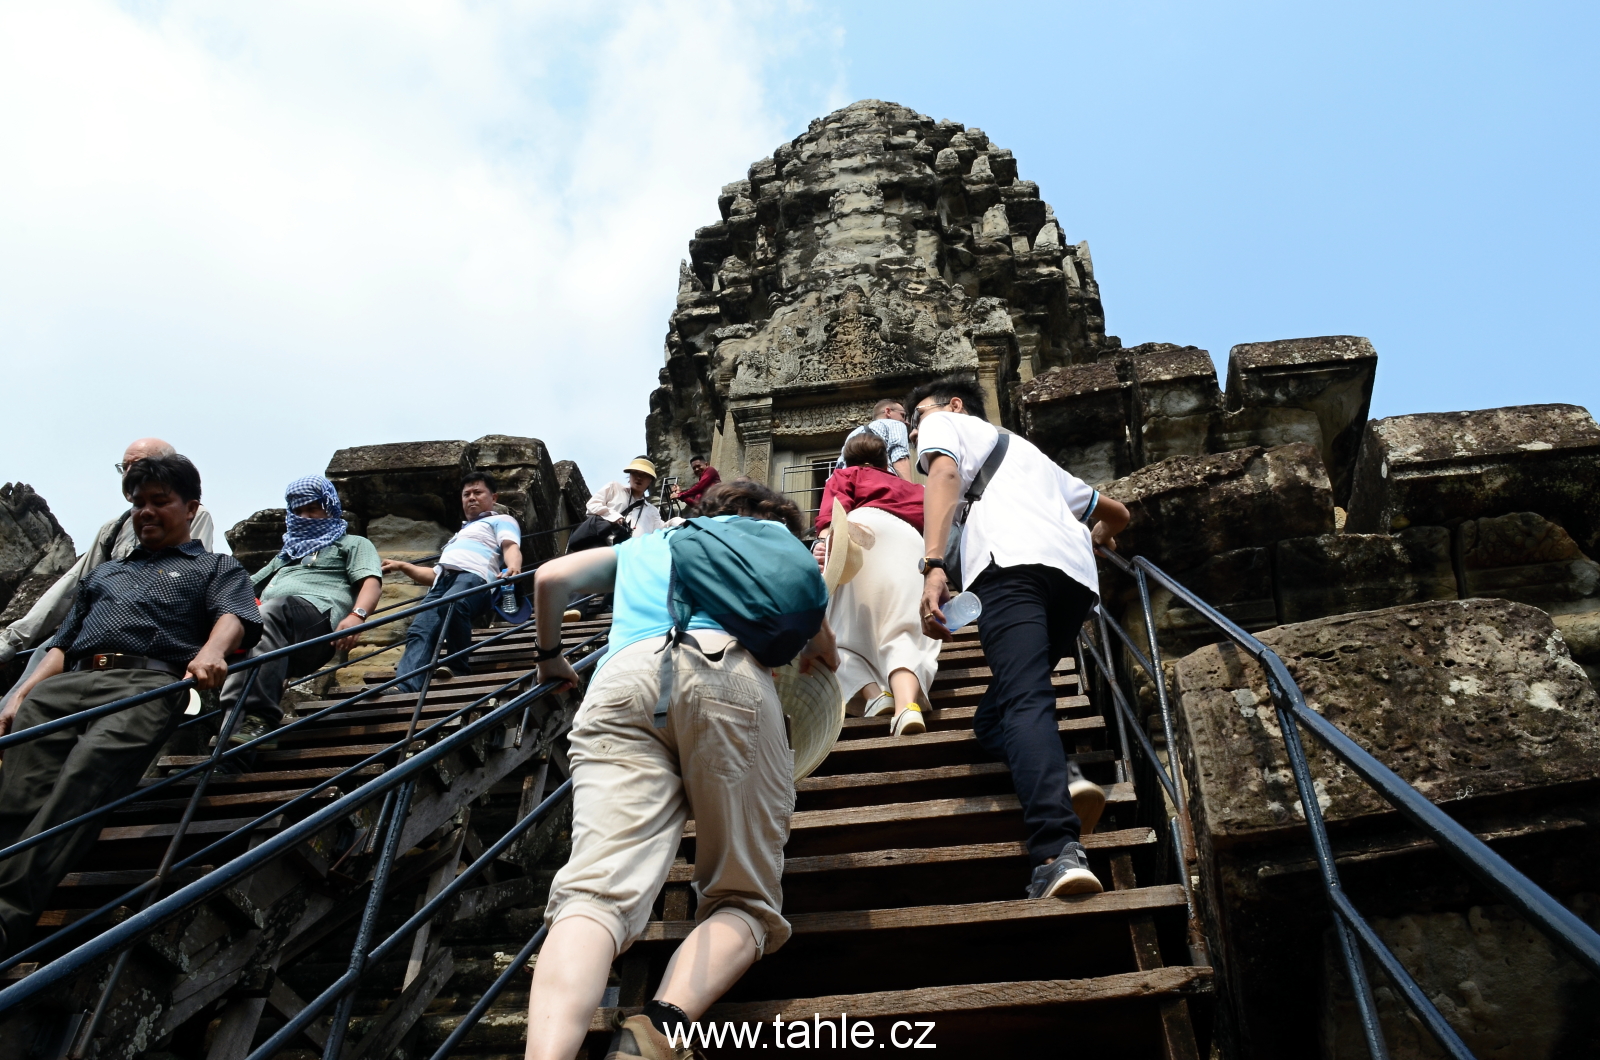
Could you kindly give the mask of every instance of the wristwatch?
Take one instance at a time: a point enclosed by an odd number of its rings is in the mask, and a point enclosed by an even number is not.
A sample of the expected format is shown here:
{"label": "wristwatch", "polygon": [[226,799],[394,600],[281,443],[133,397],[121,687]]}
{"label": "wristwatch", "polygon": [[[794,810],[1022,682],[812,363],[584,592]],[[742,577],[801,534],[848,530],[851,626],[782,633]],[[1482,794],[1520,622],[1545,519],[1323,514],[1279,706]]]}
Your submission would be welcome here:
{"label": "wristwatch", "polygon": [[544,662],[562,655],[562,648],[558,645],[551,648],[542,648],[536,647],[532,655],[535,662]]}
{"label": "wristwatch", "polygon": [[350,612],[363,620],[370,618],[370,612],[366,609],[359,607],[354,607]]}
{"label": "wristwatch", "polygon": [[919,560],[918,567],[919,573],[925,574],[932,569],[945,570],[945,560],[941,557],[924,557]]}

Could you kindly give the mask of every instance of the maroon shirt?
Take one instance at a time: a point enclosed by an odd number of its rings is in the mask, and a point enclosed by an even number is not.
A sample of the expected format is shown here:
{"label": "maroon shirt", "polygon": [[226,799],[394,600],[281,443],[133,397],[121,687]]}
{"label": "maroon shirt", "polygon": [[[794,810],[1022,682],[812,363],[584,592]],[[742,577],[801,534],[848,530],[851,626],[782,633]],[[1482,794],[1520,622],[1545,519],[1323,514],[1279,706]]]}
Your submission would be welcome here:
{"label": "maroon shirt", "polygon": [[720,481],[720,476],[716,469],[708,465],[692,487],[679,491],[677,499],[688,504],[697,504],[709,488]]}
{"label": "maroon shirt", "polygon": [[906,521],[920,533],[923,529],[924,487],[907,481],[893,473],[865,465],[856,465],[837,470],[827,481],[815,525],[817,530],[825,529],[831,520],[833,501],[836,497],[848,511],[863,507],[880,508]]}

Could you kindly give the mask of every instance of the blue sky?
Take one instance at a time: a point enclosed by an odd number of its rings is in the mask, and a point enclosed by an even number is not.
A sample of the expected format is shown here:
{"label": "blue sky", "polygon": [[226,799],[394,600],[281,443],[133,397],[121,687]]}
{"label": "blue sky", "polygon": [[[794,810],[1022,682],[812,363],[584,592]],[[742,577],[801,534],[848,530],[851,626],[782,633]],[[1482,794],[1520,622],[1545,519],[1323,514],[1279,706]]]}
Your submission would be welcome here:
{"label": "blue sky", "polygon": [[694,228],[715,219],[718,188],[832,107],[872,96],[984,128],[1055,207],[1069,238],[1090,240],[1112,334],[1204,346],[1223,364],[1233,343],[1331,333],[1368,335],[1381,353],[1374,416],[1562,400],[1594,407],[1600,395],[1595,305],[1598,8],[1591,4],[1121,4],[759,3],[295,3],[0,1],[0,380],[0,479],[34,483],[80,543],[119,506],[111,464],[133,436],[163,434],[198,461],[221,525],[281,502],[281,486],[350,444],[502,433],[537,435],[597,483],[638,451],[678,268]]}

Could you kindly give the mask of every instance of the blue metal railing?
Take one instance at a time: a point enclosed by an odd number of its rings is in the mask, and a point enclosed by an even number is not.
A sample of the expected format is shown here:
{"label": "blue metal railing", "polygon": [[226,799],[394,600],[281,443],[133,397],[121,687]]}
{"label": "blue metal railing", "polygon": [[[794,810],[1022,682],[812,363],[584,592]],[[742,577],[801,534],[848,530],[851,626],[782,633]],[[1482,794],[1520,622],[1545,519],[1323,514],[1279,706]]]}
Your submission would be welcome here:
{"label": "blue metal railing", "polygon": [[[1130,561],[1106,550],[1096,550],[1114,567],[1133,578],[1138,588],[1150,652],[1147,657],[1122,628],[1101,609],[1101,635],[1105,658],[1085,636],[1088,654],[1110,679],[1114,699],[1143,737],[1143,730],[1110,671],[1108,626],[1155,683],[1169,754],[1175,753],[1173,721],[1158,648],[1149,585],[1151,578],[1193,610],[1263,667],[1308,828],[1346,973],[1351,983],[1370,1056],[1379,1060],[1388,1056],[1361,950],[1365,949],[1389,977],[1414,1014],[1455,1060],[1474,1060],[1465,1043],[1345,895],[1300,734],[1302,726],[1481,883],[1516,910],[1591,973],[1600,979],[1600,934],[1325,718],[1307,706],[1300,689],[1279,655],[1142,556]],[[1181,814],[1174,823],[1189,828],[1181,784],[1174,784],[1146,740],[1142,745]],[[1183,840],[1192,850],[1192,833]]]}
{"label": "blue metal railing", "polygon": [[[59,947],[71,935],[84,933],[120,907],[136,901],[140,910],[121,924],[39,968],[0,994],[0,1015],[49,986],[120,950],[90,1019],[79,1027],[68,1054],[81,1057],[107,1010],[132,948],[122,939],[131,923],[135,941],[273,857],[262,851],[287,849],[313,836],[342,815],[326,812],[342,804],[347,814],[383,794],[385,802],[371,833],[386,832],[363,921],[363,941],[376,918],[405,823],[414,781],[395,789],[397,774],[439,759],[521,710],[521,720],[512,746],[520,748],[534,702],[551,690],[541,685],[499,706],[496,697],[534,679],[531,671],[518,675],[419,731],[418,726],[435,667],[461,659],[534,626],[531,620],[502,630],[442,659],[430,658],[420,667],[393,677],[240,745],[227,746],[260,665],[286,655],[403,620],[432,609],[455,607],[470,597],[482,598],[502,586],[533,578],[537,568],[413,606],[392,605],[384,616],[230,665],[229,673],[248,671],[245,687],[220,725],[215,747],[204,760],[132,793],[1,849],[1,861],[54,836],[82,827],[193,777],[196,783],[158,867],[148,880],[0,963],[2,972]],[[177,854],[217,765],[354,705],[420,673],[423,679],[405,736],[179,860]],[[389,758],[400,764],[234,859],[181,890],[162,900],[159,895],[170,876],[279,819],[284,813],[337,788],[338,783],[370,769]],[[80,724],[195,686],[190,678],[1,737],[0,748],[33,741],[67,726]],[[368,959],[352,960],[352,986],[336,999],[345,1017]],[[413,743],[435,736],[466,716],[461,728],[418,754],[401,760]],[[489,862],[481,858],[447,890],[455,894]],[[601,632],[566,650],[568,656],[593,647],[606,636]],[[548,811],[544,806],[512,830],[519,835]],[[308,681],[352,664],[348,660],[294,682]],[[214,713],[185,721],[186,726],[215,719]],[[578,669],[588,668],[598,655],[578,662]],[[492,710],[481,718],[469,717],[487,706]],[[367,658],[400,645],[391,645],[359,658]]]}

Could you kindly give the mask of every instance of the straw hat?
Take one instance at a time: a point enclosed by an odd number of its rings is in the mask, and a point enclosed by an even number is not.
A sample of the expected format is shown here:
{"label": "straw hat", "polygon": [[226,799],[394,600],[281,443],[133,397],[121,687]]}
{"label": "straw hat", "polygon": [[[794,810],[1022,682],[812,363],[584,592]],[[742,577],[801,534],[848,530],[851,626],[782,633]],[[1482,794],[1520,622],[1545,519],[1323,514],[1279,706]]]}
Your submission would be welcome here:
{"label": "straw hat", "polygon": [[794,778],[796,782],[807,776],[819,766],[838,740],[845,716],[845,706],[840,686],[834,673],[820,664],[814,665],[809,674],[801,674],[796,663],[792,662],[772,672],[784,715],[789,719],[790,736],[794,754]]}
{"label": "straw hat", "polygon": [[625,473],[631,471],[637,471],[650,476],[653,480],[659,477],[655,465],[648,458],[640,457],[630,462],[624,469]]}
{"label": "straw hat", "polygon": [[875,535],[869,527],[856,523],[851,523],[841,502],[835,497],[829,528],[825,531],[829,541],[823,576],[830,597],[841,585],[848,583],[860,570],[865,561],[865,551],[871,549],[875,543]]}

